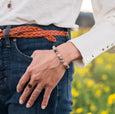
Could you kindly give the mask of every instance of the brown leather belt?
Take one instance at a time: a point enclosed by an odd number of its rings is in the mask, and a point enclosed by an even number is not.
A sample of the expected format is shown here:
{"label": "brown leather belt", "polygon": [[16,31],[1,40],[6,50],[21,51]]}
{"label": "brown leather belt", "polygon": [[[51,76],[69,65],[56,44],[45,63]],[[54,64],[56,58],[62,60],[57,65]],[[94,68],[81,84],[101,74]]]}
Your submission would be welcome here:
{"label": "brown leather belt", "polygon": [[[38,27],[32,26],[18,26],[20,27],[12,28],[9,30],[9,38],[34,38],[43,37],[52,42],[56,42],[56,40],[54,36],[59,36],[68,37],[68,32],[64,31],[52,30],[44,30]],[[5,39],[5,30],[7,29],[1,30],[0,28],[0,40],[1,38]]]}

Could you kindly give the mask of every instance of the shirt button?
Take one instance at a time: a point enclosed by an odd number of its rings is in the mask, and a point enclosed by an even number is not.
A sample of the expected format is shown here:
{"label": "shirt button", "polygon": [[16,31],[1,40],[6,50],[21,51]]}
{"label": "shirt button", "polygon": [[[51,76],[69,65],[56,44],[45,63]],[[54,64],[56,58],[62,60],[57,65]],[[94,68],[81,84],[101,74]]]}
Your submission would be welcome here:
{"label": "shirt button", "polygon": [[94,57],[94,54],[92,54],[92,57]]}
{"label": "shirt button", "polygon": [[115,45],[113,44],[112,42],[111,46]]}
{"label": "shirt button", "polygon": [[86,60],[88,63],[89,59],[89,58],[87,58]]}
{"label": "shirt button", "polygon": [[102,51],[104,51],[104,48],[102,48]]}

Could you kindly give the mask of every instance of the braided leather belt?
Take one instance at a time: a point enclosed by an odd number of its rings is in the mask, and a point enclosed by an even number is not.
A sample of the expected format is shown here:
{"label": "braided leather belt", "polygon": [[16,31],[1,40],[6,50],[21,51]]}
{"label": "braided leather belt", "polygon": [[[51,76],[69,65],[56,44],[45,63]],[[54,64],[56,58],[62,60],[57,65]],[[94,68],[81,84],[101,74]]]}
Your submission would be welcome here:
{"label": "braided leather belt", "polygon": [[[52,42],[56,42],[56,40],[54,36],[59,36],[68,37],[68,32],[64,31],[52,30],[44,30],[38,27],[32,26],[18,26],[20,27],[12,28],[9,30],[9,38],[34,38],[43,37]],[[5,39],[5,30],[7,29],[1,30],[0,28],[0,40],[1,38]]]}

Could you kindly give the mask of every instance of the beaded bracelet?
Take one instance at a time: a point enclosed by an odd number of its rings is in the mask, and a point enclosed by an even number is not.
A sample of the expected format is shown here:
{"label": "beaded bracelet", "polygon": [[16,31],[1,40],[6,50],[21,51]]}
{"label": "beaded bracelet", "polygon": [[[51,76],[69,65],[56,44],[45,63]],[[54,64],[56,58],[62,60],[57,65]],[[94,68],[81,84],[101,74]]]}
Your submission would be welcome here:
{"label": "beaded bracelet", "polygon": [[70,67],[64,60],[63,58],[59,53],[55,46],[52,47],[52,48],[56,54],[58,58],[59,58],[61,63],[63,63],[63,64],[65,68],[65,69],[69,69]]}

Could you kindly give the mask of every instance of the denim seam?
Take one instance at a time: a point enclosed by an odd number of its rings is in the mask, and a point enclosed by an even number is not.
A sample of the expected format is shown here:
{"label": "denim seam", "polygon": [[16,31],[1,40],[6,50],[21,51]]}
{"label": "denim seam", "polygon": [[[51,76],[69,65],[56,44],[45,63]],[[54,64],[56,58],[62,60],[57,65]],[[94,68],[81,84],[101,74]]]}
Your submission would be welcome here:
{"label": "denim seam", "polygon": [[23,57],[21,58],[29,61],[33,60],[32,59],[32,58],[22,53],[18,48],[16,44],[16,41],[13,42],[13,43],[16,53],[21,57]]}
{"label": "denim seam", "polygon": [[0,89],[1,89],[5,86],[6,82],[7,81],[3,79],[8,78],[8,72],[9,68],[8,70],[9,66],[9,57],[8,59],[9,55],[9,49],[11,48],[7,48],[5,47],[2,51],[3,53],[1,54],[6,56],[4,57],[3,55],[3,59],[2,62],[3,60],[2,66],[3,64],[2,76],[3,74],[1,81],[3,81],[3,82],[0,86],[1,86]]}
{"label": "denim seam", "polygon": [[70,98],[69,93],[69,81],[70,73],[70,69],[68,69],[67,80],[67,92],[68,98]]}

